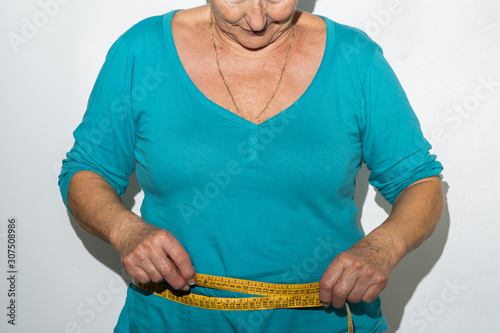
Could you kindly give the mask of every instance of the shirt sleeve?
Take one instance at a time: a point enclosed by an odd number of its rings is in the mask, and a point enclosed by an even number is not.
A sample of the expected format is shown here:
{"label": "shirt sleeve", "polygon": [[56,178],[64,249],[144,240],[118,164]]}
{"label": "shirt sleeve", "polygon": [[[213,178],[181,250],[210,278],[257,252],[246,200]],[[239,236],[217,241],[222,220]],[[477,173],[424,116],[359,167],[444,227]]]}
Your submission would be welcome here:
{"label": "shirt sleeve", "polygon": [[374,186],[388,202],[392,204],[401,192],[408,186],[414,182],[424,178],[440,175],[443,168],[440,162],[436,161],[436,156],[429,153],[431,146],[423,136],[419,122],[395,74],[383,56],[381,49],[377,47],[370,64],[364,82],[364,92],[365,102],[362,133],[363,159],[371,173],[369,179],[370,184]]}
{"label": "shirt sleeve", "polygon": [[136,140],[135,121],[132,115],[131,104],[134,57],[121,37],[113,45],[107,54],[105,62],[98,76],[90,96],[86,112],[81,123],[73,133],[75,140],[74,145],[63,161],[62,168],[59,178],[59,186],[64,202],[67,208],[67,195],[70,179],[76,172],[84,170],[96,172],[106,179],[116,190],[122,196],[128,184],[128,179],[135,169],[134,150]]}

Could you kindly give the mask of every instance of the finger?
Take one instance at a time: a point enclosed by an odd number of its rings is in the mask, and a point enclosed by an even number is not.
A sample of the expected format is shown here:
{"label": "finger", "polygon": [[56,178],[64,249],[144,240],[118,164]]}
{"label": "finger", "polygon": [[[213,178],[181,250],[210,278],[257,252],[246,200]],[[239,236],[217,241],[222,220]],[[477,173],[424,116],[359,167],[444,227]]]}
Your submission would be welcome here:
{"label": "finger", "polygon": [[360,301],[368,302],[372,302],[380,293],[384,289],[387,284],[388,278],[385,274],[377,271],[370,267],[365,267],[361,272],[360,277],[348,298],[350,302],[356,303]]}
{"label": "finger", "polygon": [[346,269],[341,276],[340,276],[332,290],[331,303],[335,308],[342,308],[347,300],[347,299],[354,288],[358,280],[358,276],[351,270]]}
{"label": "finger", "polygon": [[367,289],[363,296],[361,300],[366,303],[372,303],[385,287],[387,283],[387,279],[382,280],[381,282],[376,280],[376,283],[371,284]]}
{"label": "finger", "polygon": [[150,258],[153,265],[160,278],[157,282],[164,280],[171,286],[175,289],[181,289],[188,290],[187,281],[181,276],[179,271],[174,263],[167,256],[165,252],[161,255]]}
{"label": "finger", "polygon": [[129,275],[130,275],[134,278],[141,283],[147,283],[153,280],[156,281],[161,276],[150,261],[149,259],[144,257],[144,251],[140,248],[136,248],[134,251],[122,258],[122,265]]}
{"label": "finger", "polygon": [[157,268],[155,264],[149,260],[145,261],[143,261],[140,267],[148,276],[150,281],[157,282],[163,281],[163,277],[161,273]]}
{"label": "finger", "polygon": [[[168,258],[162,247],[161,241],[162,235],[158,237],[151,237],[144,240],[127,255],[122,259],[122,263],[126,271],[140,282],[145,283],[152,281],[155,282],[159,282],[165,280],[171,280],[173,288],[182,289],[186,284],[181,277],[181,282],[175,280],[175,276],[170,270],[175,266]],[[180,284],[181,286],[177,288]]]}
{"label": "finger", "polygon": [[363,276],[357,279],[355,284],[348,295],[346,301],[350,302],[351,303],[357,303],[361,301],[364,296],[371,285],[369,280],[365,278]]}
{"label": "finger", "polygon": [[171,234],[168,237],[168,244],[163,244],[163,249],[178,270],[180,276],[184,279],[187,284],[193,285],[195,281],[195,272],[194,268],[192,264],[192,260],[187,252],[177,239]]}
{"label": "finger", "polygon": [[145,284],[151,281],[151,279],[147,273],[142,269],[140,267],[134,266],[127,269],[126,267],[125,269],[130,276],[139,282]]}
{"label": "finger", "polygon": [[319,285],[319,297],[321,302],[326,306],[332,304],[332,292],[338,280],[343,273],[345,268],[341,265],[338,265],[336,260],[334,259],[325,272],[320,280]]}
{"label": "finger", "polygon": [[143,257],[146,255],[150,256],[139,248],[138,248],[133,252],[131,253],[122,260],[122,264],[129,274],[135,278],[142,283],[146,283],[151,281],[155,282],[159,282],[163,280],[163,276],[149,257]]}

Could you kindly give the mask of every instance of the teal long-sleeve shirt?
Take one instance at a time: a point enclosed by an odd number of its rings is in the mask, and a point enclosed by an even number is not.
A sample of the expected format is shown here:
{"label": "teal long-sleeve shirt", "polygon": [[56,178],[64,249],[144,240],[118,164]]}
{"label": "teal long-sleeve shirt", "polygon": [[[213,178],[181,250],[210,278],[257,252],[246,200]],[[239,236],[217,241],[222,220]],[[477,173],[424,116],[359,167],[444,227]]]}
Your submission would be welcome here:
{"label": "teal long-sleeve shirt", "polygon": [[[318,281],[333,258],[363,237],[357,222],[357,210],[354,202],[355,178],[364,161],[371,172],[369,181],[391,204],[405,187],[420,179],[441,174],[442,166],[429,152],[430,146],[422,135],[419,123],[395,75],[383,57],[381,49],[362,32],[327,20],[327,43],[320,68],[307,90],[292,106],[257,126],[209,100],[197,89],[182,66],[172,38],[171,20],[175,12],[141,21],[122,36],[111,48],[93,89],[83,121],[74,133],[76,143],[64,161],[59,183],[66,205],[68,184],[73,174],[81,170],[90,170],[100,174],[121,194],[125,192],[129,177],[135,169],[144,195],[140,216],[147,222],[168,230],[175,235],[191,256],[195,270],[201,273],[274,283],[302,283]],[[343,332],[348,328],[344,310],[318,308],[306,310],[289,309],[233,312],[200,309],[175,303],[153,295],[148,295],[130,285],[126,302],[115,330],[119,332],[307,332],[315,331]],[[378,298],[373,303],[351,304],[356,332],[381,332],[387,328]],[[231,297],[234,293],[194,287],[193,292],[210,296]]]}

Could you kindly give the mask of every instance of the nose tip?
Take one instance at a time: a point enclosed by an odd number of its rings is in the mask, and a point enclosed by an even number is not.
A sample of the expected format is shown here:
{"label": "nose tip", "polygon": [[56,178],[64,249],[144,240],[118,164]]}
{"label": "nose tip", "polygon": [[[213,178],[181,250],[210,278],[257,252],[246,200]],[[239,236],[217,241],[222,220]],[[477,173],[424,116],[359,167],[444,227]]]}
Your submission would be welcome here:
{"label": "nose tip", "polygon": [[259,25],[258,28],[255,28],[255,26],[250,26],[250,28],[253,33],[260,34],[265,32],[266,28],[266,26],[264,25]]}
{"label": "nose tip", "polygon": [[264,29],[266,25],[265,22],[265,20],[263,16],[258,16],[260,17],[252,17],[248,22],[249,26],[252,31],[260,31]]}
{"label": "nose tip", "polygon": [[253,7],[251,12],[248,14],[247,18],[247,22],[249,26],[252,31],[257,32],[261,31],[265,29],[266,25],[265,15],[264,15],[262,6],[261,6],[259,1],[257,1],[255,6]]}

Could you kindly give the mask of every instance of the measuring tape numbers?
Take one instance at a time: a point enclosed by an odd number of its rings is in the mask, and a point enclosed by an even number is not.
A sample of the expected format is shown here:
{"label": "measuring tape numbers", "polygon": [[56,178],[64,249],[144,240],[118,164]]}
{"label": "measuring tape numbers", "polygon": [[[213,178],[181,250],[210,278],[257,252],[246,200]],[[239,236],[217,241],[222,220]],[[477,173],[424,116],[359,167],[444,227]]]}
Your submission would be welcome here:
{"label": "measuring tape numbers", "polygon": [[[140,283],[134,279],[133,283],[138,287],[146,291],[169,300],[187,305],[205,309],[231,311],[260,310],[292,308],[297,308],[318,307],[323,305],[319,299],[319,283],[295,284],[279,284],[230,278],[203,274],[196,274],[195,286],[219,290],[235,292],[258,296],[260,297],[229,298],[205,296],[186,292],[171,290],[167,284],[150,282],[145,284]],[[348,333],[353,333],[354,329],[351,312],[348,303],[345,304],[348,320]]]}

